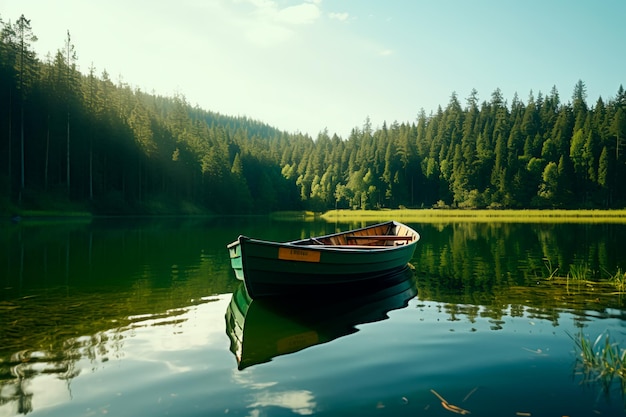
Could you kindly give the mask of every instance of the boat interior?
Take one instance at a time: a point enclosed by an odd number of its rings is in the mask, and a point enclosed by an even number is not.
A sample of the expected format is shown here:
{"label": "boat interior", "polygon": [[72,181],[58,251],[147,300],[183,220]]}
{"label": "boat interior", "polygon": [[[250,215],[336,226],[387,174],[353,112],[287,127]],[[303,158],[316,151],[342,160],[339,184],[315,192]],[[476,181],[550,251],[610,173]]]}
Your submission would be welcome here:
{"label": "boat interior", "polygon": [[367,246],[365,247],[380,246],[384,247],[405,245],[418,239],[417,234],[407,227],[398,223],[389,222],[372,227],[331,235],[319,237],[314,237],[293,243],[301,245],[315,245],[336,246],[341,247],[348,246],[353,248]]}

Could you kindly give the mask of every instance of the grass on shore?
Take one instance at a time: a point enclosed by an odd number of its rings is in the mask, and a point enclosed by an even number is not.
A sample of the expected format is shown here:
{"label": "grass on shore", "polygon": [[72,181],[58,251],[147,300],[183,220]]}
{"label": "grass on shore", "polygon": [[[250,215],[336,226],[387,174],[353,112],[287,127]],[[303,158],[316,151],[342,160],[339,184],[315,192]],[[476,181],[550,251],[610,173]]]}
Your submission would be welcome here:
{"label": "grass on shore", "polygon": [[559,223],[626,223],[626,209],[618,210],[526,210],[490,210],[486,209],[476,210],[441,209],[392,209],[388,210],[331,210],[322,214],[322,218],[328,221],[342,220],[347,221],[375,221],[398,220],[417,223],[422,222],[434,223],[439,222],[500,222],[523,223],[537,223],[542,222]]}

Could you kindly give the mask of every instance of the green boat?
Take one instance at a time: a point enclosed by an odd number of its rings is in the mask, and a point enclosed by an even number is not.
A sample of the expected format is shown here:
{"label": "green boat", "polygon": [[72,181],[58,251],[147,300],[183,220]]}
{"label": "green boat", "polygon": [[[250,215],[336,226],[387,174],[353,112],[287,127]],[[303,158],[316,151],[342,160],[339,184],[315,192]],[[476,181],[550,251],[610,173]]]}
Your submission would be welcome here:
{"label": "green boat", "polygon": [[230,340],[230,350],[235,356],[239,370],[255,365],[267,362],[278,356],[294,353],[315,345],[326,343],[358,331],[357,325],[385,320],[389,311],[404,308],[417,293],[413,270],[407,266],[402,270],[379,279],[374,286],[361,287],[345,294],[334,294],[330,297],[311,299],[305,299],[296,297],[275,299],[251,299],[242,283],[233,294],[225,315],[226,323],[226,332]]}
{"label": "green boat", "polygon": [[237,278],[244,281],[248,294],[253,298],[306,293],[326,293],[357,285],[363,285],[404,268],[411,259],[420,236],[414,229],[395,221],[391,221],[353,230],[322,236],[281,243],[256,239],[240,235],[237,240],[228,245],[231,263]]}

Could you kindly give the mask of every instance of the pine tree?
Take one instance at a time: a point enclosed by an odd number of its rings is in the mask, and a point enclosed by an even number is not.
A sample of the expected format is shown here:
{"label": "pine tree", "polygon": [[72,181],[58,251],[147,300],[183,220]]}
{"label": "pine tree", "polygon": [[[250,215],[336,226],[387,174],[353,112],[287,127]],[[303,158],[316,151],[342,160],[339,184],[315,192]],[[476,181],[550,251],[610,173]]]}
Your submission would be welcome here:
{"label": "pine tree", "polygon": [[14,26],[13,33],[15,33],[17,50],[15,68],[17,72],[19,80],[18,87],[20,98],[20,164],[21,168],[20,183],[20,191],[19,198],[21,203],[22,194],[25,187],[25,166],[24,109],[26,97],[34,78],[35,54],[29,49],[32,42],[36,42],[38,39],[33,33],[30,24],[30,20],[26,19],[22,14]]}
{"label": "pine tree", "polygon": [[71,158],[70,143],[70,105],[74,94],[75,88],[74,86],[76,81],[75,73],[76,69],[75,65],[77,58],[74,45],[71,42],[71,37],[68,29],[64,48],[66,72],[66,95],[67,117],[67,127],[66,131],[67,135],[66,148],[66,174],[67,190],[68,196],[70,195],[71,185],[70,162]]}

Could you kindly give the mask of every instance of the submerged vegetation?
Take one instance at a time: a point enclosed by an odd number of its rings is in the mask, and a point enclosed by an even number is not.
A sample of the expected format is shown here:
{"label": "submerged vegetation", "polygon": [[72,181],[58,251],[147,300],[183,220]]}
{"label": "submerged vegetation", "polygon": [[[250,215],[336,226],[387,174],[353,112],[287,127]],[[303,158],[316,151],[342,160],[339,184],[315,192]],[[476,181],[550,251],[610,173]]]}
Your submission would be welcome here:
{"label": "submerged vegetation", "polygon": [[626,349],[622,348],[619,344],[611,339],[609,334],[600,334],[593,342],[580,331],[576,336],[569,335],[575,343],[577,359],[576,366],[577,372],[583,376],[583,383],[600,383],[605,391],[609,392],[612,385],[616,378],[619,382],[622,395],[626,393]]}
{"label": "submerged vegetation", "polygon": [[626,272],[623,272],[619,267],[617,271],[615,274],[611,275],[609,279],[618,290],[618,291],[622,292],[626,292]]}
{"label": "submerged vegetation", "polygon": [[568,272],[563,276],[559,271],[559,267],[554,266],[550,260],[546,258],[545,264],[548,274],[547,281],[565,283],[566,285],[573,284],[584,285],[588,291],[595,291],[600,293],[609,291],[610,295],[621,294],[626,294],[626,274],[619,267],[615,273],[599,273],[595,271],[586,263],[575,263],[569,266]]}
{"label": "submerged vegetation", "polygon": [[546,258],[545,262],[548,273],[548,280],[557,280],[582,284],[592,287],[595,285],[600,286],[612,285],[619,293],[626,293],[626,273],[619,267],[615,273],[610,273],[600,274],[592,269],[585,263],[576,263],[569,266],[569,270],[565,276],[559,275],[559,268],[553,266],[551,261]]}
{"label": "submerged vegetation", "polygon": [[429,113],[416,108],[416,120],[372,126],[368,118],[345,139],[323,129],[315,139],[305,134],[289,133],[245,117],[230,117],[189,104],[183,96],[165,97],[149,94],[121,80],[113,82],[106,70],[79,72],[76,54],[69,32],[56,53],[37,58],[32,46],[37,39],[28,19],[22,15],[15,22],[0,20],[0,212],[11,213],[27,209],[84,211],[115,214],[134,213],[259,213],[294,210],[324,211],[331,209],[432,208],[494,209],[561,208],[610,209],[625,207],[626,201],[626,142],[626,91],[620,85],[612,99],[599,97],[592,107],[587,104],[586,86],[582,80],[576,84],[570,100],[564,102],[555,87],[548,94],[530,92],[524,102],[515,94],[509,103],[498,88],[483,102],[474,89],[464,104],[453,92],[447,105]]}

